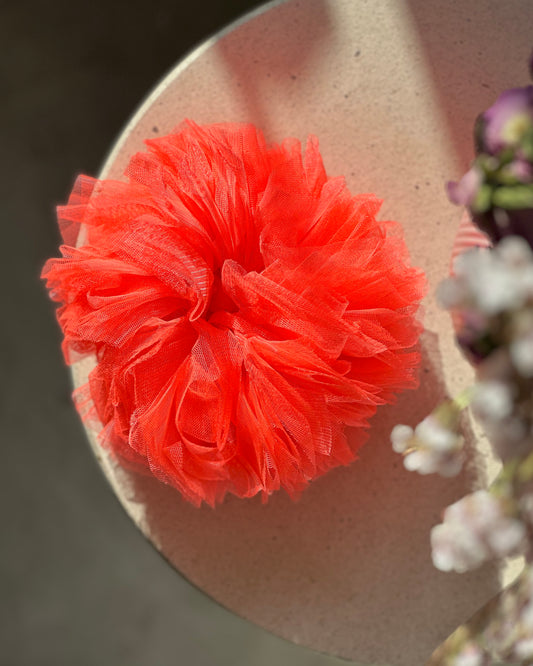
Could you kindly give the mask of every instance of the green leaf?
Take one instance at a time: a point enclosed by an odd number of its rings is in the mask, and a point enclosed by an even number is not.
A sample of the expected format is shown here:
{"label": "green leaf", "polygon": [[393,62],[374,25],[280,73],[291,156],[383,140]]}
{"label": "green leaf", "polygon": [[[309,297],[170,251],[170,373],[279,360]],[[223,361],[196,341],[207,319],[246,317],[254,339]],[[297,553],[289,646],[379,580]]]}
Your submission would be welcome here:
{"label": "green leaf", "polygon": [[533,127],[531,127],[525,134],[520,144],[520,148],[523,154],[529,162],[533,162]]}
{"label": "green leaf", "polygon": [[520,463],[517,472],[518,480],[523,483],[533,480],[533,453],[531,453]]}
{"label": "green leaf", "polygon": [[509,210],[513,210],[533,208],[533,185],[518,185],[514,186],[502,186],[495,189],[492,195],[492,202],[495,207]]}
{"label": "green leaf", "polygon": [[477,213],[483,213],[489,210],[491,207],[492,198],[493,194],[493,190],[491,186],[485,183],[480,186],[476,194],[471,206],[473,211]]}

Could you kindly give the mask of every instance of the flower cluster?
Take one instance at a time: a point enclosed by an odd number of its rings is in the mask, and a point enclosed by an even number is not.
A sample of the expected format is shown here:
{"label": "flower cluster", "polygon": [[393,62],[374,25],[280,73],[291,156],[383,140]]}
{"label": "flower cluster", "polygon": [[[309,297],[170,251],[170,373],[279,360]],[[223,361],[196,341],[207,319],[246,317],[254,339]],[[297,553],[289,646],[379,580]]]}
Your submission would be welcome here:
{"label": "flower cluster", "polygon": [[508,514],[503,499],[485,490],[478,490],[448,507],[444,512],[443,523],[432,528],[431,537],[433,563],[440,571],[455,571],[459,573],[474,569],[490,559],[519,554],[523,550],[526,533],[525,525],[517,517]]}
{"label": "flower cluster", "polygon": [[533,300],[533,253],[525,240],[517,236],[508,236],[493,249],[474,249],[458,256],[454,263],[453,275],[440,284],[437,294],[443,306],[459,315],[458,342],[475,363],[487,357],[495,350],[510,344],[518,372],[523,375],[533,374],[532,310]]}
{"label": "flower cluster", "polygon": [[533,86],[508,90],[476,121],[475,134],[476,157],[470,169],[459,182],[448,184],[449,197],[455,203],[467,206],[473,221],[492,240],[492,247],[469,250],[455,258],[452,275],[439,286],[438,299],[453,315],[459,345],[476,369],[477,379],[473,387],[464,391],[458,400],[444,403],[414,428],[404,425],[396,426],[391,435],[394,450],[403,454],[405,468],[423,473],[438,472],[444,475],[460,470],[462,456],[459,412],[468,405],[488,436],[494,451],[503,463],[502,471],[489,490],[476,490],[445,509],[442,522],[431,530],[432,559],[437,569],[461,573],[471,570],[490,560],[522,554],[527,558],[524,571],[518,583],[451,636],[438,651],[437,663],[449,666],[489,666],[492,662],[491,657],[533,664]]}
{"label": "flower cluster", "polygon": [[533,246],[533,85],[506,90],[492,106],[478,117],[475,126],[475,145],[477,155],[470,169],[459,182],[448,182],[448,195],[454,203],[467,206],[475,223],[496,242],[509,235],[521,235]]}
{"label": "flower cluster", "polygon": [[438,473],[446,477],[454,476],[461,470],[463,459],[463,438],[459,431],[460,406],[458,402],[449,402],[442,405],[414,428],[402,424],[395,426],[391,434],[393,450],[404,455],[404,467],[410,471],[417,471],[422,474]]}
{"label": "flower cluster", "polygon": [[438,294],[444,307],[455,312],[458,323],[458,341],[465,352],[478,366],[478,381],[472,393],[472,409],[490,437],[498,455],[505,461],[525,455],[533,445],[533,253],[522,237],[508,236],[491,249],[473,250],[458,257],[454,266],[455,274],[440,285]]}

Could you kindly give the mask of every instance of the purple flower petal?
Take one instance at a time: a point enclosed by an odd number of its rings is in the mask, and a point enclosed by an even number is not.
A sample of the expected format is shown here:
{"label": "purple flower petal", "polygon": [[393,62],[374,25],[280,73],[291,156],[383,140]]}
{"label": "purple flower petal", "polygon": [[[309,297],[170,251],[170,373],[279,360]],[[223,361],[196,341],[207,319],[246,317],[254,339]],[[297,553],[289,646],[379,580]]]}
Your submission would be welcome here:
{"label": "purple flower petal", "polygon": [[502,93],[493,105],[481,115],[484,122],[484,129],[483,143],[488,152],[495,153],[506,147],[514,147],[520,141],[524,128],[533,123],[533,86],[510,89]]}
{"label": "purple flower petal", "polygon": [[479,169],[474,166],[464,174],[462,178],[457,182],[450,181],[446,185],[447,194],[450,201],[455,204],[468,206],[471,205],[477,194],[479,188],[483,180],[483,176]]}
{"label": "purple flower petal", "polygon": [[532,165],[528,162],[524,160],[520,159],[515,159],[509,166],[509,171],[516,179],[522,183],[529,183],[532,181],[533,173],[533,169]]}

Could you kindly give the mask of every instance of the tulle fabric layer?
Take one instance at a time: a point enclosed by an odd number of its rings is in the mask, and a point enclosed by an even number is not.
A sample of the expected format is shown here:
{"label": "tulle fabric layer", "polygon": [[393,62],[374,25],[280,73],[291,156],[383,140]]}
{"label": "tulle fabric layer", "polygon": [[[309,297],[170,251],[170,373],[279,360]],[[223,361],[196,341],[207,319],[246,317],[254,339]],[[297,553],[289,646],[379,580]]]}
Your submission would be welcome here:
{"label": "tulle fabric layer", "polygon": [[[78,407],[84,419],[99,425],[101,442],[123,460],[177,488],[189,502],[215,504],[229,492],[244,498],[262,493],[266,497],[281,487],[293,496],[326,470],[352,461],[365,438],[368,421],[379,405],[393,400],[396,392],[416,386],[417,351],[412,350],[421,331],[415,315],[426,285],[422,273],[411,266],[398,224],[375,220],[381,202],[372,195],[351,196],[342,178],[327,178],[315,138],[310,137],[303,157],[300,143],[292,138],[271,147],[253,125],[222,124],[200,127],[188,121],[168,136],[146,142],[148,150],[133,157],[127,171],[128,182],[98,181],[81,175],[66,206],[59,208],[59,221],[65,244],[61,248],[62,258],[49,260],[43,270],[52,298],[62,304],[57,315],[64,334],[63,350],[68,364],[88,354],[97,357],[88,385],[77,390]],[[359,436],[346,439],[344,425],[356,426]]]}

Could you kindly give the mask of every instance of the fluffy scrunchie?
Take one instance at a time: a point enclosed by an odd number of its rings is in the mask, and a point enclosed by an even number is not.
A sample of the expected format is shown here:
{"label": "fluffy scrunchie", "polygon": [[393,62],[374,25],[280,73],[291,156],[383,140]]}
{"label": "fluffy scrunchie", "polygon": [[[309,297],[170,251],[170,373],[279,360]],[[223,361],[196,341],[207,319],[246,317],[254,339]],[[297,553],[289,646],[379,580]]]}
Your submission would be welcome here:
{"label": "fluffy scrunchie", "polygon": [[[379,405],[393,400],[395,392],[415,386],[418,353],[412,349],[421,330],[415,315],[426,285],[422,272],[410,266],[398,224],[375,220],[381,202],[373,195],[351,196],[343,178],[327,178],[315,137],[309,138],[303,159],[300,142],[292,138],[268,147],[262,134],[251,124],[218,124],[200,127],[187,120],[170,135],[147,141],[148,151],[134,155],[127,170],[128,183],[79,177],[67,206],[59,208],[63,258],[49,260],[43,270],[52,299],[62,303],[57,315],[64,334],[64,353],[68,363],[89,354],[98,360],[87,385],[78,391],[78,403],[86,418],[98,418],[101,442],[119,457],[177,488],[193,504],[220,502],[227,492],[246,498],[260,492],[266,497],[281,487],[293,495],[330,468],[352,461],[366,435],[367,422]],[[344,425],[356,426],[360,434],[346,442]]]}

